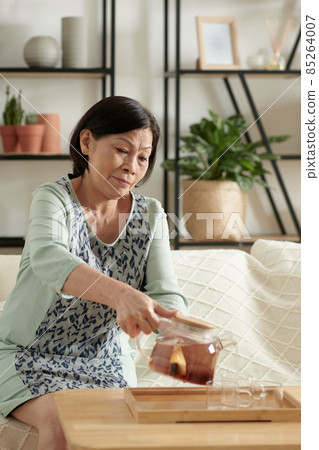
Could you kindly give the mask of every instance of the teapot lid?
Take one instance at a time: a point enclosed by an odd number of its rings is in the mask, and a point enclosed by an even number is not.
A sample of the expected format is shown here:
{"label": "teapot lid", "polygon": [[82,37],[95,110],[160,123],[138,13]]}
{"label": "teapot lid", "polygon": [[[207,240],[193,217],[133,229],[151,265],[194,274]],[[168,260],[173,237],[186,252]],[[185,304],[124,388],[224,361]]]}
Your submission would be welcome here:
{"label": "teapot lid", "polygon": [[207,329],[214,329],[216,326],[212,324],[203,320],[188,316],[184,316],[182,313],[178,312],[174,318],[176,320],[187,325],[193,326],[198,328]]}

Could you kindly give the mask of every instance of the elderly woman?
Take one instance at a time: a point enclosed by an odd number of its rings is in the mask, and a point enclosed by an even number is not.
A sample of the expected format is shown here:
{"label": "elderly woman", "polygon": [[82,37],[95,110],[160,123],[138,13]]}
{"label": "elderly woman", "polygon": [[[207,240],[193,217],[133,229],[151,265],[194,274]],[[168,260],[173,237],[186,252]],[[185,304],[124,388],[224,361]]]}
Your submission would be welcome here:
{"label": "elderly woman", "polygon": [[103,99],[86,112],[73,131],[70,142],[70,154],[73,161],[73,174],[64,176],[56,182],[42,185],[35,191],[31,205],[28,231],[16,285],[8,300],[0,322],[0,412],[5,416],[11,414],[18,419],[37,428],[39,432],[38,450],[64,449],[67,445],[56,414],[52,393],[62,389],[93,388],[119,388],[135,385],[136,379],[132,351],[128,338],[137,336],[141,330],[148,335],[159,325],[159,315],[170,319],[178,310],[185,312],[187,303],[178,286],[171,263],[166,218],[159,202],[133,192],[134,187],[144,182],[150,175],[154,166],[160,131],[157,123],[150,111],[133,99],[115,96]]}

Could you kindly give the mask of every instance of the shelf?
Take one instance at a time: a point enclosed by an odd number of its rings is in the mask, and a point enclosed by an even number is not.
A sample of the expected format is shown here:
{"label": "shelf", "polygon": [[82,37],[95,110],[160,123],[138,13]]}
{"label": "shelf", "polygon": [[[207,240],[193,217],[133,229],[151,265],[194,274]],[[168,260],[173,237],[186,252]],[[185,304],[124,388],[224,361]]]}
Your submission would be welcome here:
{"label": "shelf", "polygon": [[13,154],[3,153],[1,154],[0,155],[0,160],[70,160],[70,155],[68,154],[46,154],[42,153],[33,154],[29,153]]}
{"label": "shelf", "polygon": [[[251,246],[256,240],[261,239],[269,240],[288,241],[300,243],[300,237],[296,235],[256,235],[249,239],[241,241],[220,240],[199,242],[191,241],[180,238],[179,243],[179,247],[193,247],[210,246],[208,247],[217,246],[223,246],[221,247],[230,246]],[[0,247],[23,247],[25,242],[23,237],[0,237]]]}
{"label": "shelf", "polygon": [[282,154],[284,155],[279,155],[281,159],[277,161],[279,162],[281,160],[301,160],[301,155],[299,154],[300,155],[294,154],[285,154],[287,155]]}
{"label": "shelf", "polygon": [[[98,99],[102,99],[110,95],[115,95],[115,36],[116,16],[115,12],[116,6],[116,0],[101,0],[101,10],[99,16],[102,28],[100,33],[101,51],[101,58],[98,67],[66,68],[59,67],[55,68],[39,67],[30,67],[26,66],[20,67],[0,67],[0,79],[5,81],[6,78],[49,79],[78,79],[97,80],[101,85],[101,94]],[[0,153],[0,160],[5,161],[38,161],[61,160],[70,161],[70,155],[63,153],[56,154],[44,153],[14,153],[16,154]],[[19,236],[0,236],[0,247],[23,247],[25,242],[23,237]],[[62,103],[68,99],[61,99]]]}
{"label": "shelf", "polygon": [[228,77],[236,77],[239,75],[251,76],[284,77],[292,77],[301,76],[301,70],[287,70],[283,71],[277,70],[251,70],[247,69],[233,70],[208,70],[186,69],[181,69],[178,71],[174,70],[165,72],[165,77],[170,78],[174,78],[178,74],[183,77],[188,76],[209,76],[210,78],[213,76],[219,77],[223,76],[227,78]]}
{"label": "shelf", "polygon": [[241,246],[252,245],[256,241],[260,239],[268,240],[283,241],[289,241],[293,242],[300,243],[300,236],[296,235],[254,235],[250,239],[246,239],[241,241],[221,240],[216,240],[198,241],[196,242],[181,238],[179,240],[179,246]]}
{"label": "shelf", "polygon": [[[223,80],[226,90],[234,108],[234,113],[242,114],[237,99],[238,85],[235,90],[231,84],[239,81],[266,150],[270,154],[274,153],[261,119],[263,114],[259,114],[257,107],[247,80],[280,80],[291,79],[294,83],[298,82],[301,76],[301,69],[291,70],[291,65],[301,37],[300,30],[287,62],[287,69],[282,71],[278,70],[260,70],[244,68],[212,70],[199,70],[195,60],[192,68],[186,66],[182,67],[181,56],[181,0],[175,0],[175,29],[173,33],[175,43],[169,39],[171,9],[169,0],[164,0],[164,122],[163,126],[164,160],[168,158],[170,127],[170,108],[174,107],[174,140],[175,160],[179,160],[181,128],[181,117],[182,113],[181,102],[183,80],[192,78],[197,80],[212,79],[213,85],[217,79]],[[239,242],[229,241],[214,241],[196,242],[183,239],[177,228],[173,243],[175,250],[182,246],[232,246],[251,245],[255,240],[260,238],[289,240],[300,242],[301,231],[299,221],[278,166],[281,161],[301,161],[300,153],[292,154],[281,154],[281,159],[271,161],[271,167],[278,183],[297,233],[296,236],[288,235],[270,189],[264,188],[281,233],[280,236],[260,236]],[[180,173],[176,165],[174,184],[174,213],[176,217],[180,217],[180,185],[179,181]],[[169,174],[164,172],[164,209],[168,211],[169,203]],[[172,66],[169,63],[170,46],[173,42],[175,49],[175,60]],[[251,139],[247,130],[245,134],[245,140],[251,143]],[[175,98],[171,101],[172,96],[169,89],[173,89]],[[172,79],[175,83],[169,83]]]}
{"label": "shelf", "polygon": [[19,67],[15,68],[0,68],[0,74],[5,77],[38,78],[36,77],[47,78],[69,78],[67,77],[76,78],[99,78],[103,77],[108,74],[111,74],[111,69],[105,68],[79,68],[75,69],[69,68],[36,68]]}
{"label": "shelf", "polygon": [[22,237],[0,237],[0,247],[24,247],[25,241],[26,240]]}

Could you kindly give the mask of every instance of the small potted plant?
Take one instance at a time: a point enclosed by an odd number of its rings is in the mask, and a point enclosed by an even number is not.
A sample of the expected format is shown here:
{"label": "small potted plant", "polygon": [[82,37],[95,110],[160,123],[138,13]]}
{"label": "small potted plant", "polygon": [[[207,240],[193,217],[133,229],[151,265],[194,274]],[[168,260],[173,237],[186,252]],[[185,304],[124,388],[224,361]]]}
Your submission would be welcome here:
{"label": "small potted plant", "polygon": [[[213,111],[209,111],[210,118],[202,118],[199,122],[190,126],[190,135],[181,137],[182,144],[180,150],[181,155],[178,161],[174,159],[166,159],[161,166],[168,171],[174,171],[177,163],[180,174],[189,177],[182,180],[182,188],[184,192],[182,198],[184,214],[192,213],[186,224],[187,230],[195,241],[228,239],[233,240],[242,240],[242,236],[235,232],[235,238],[231,238],[224,233],[232,214],[235,219],[240,215],[240,220],[244,225],[246,206],[246,194],[252,187],[255,182],[269,188],[262,176],[269,173],[263,166],[264,160],[278,160],[281,156],[267,152],[258,152],[257,149],[264,146],[264,141],[247,142],[244,137],[245,132],[249,129],[250,125],[241,115],[234,115],[224,120]],[[291,136],[284,135],[267,137],[271,143],[286,141]],[[208,231],[209,219],[211,227]],[[214,216],[208,215],[214,212]]]}
{"label": "small potted plant", "polygon": [[17,98],[14,94],[10,98],[10,89],[11,88],[7,87],[6,92],[6,97],[5,108],[3,112],[3,123],[5,124],[0,127],[1,138],[2,136],[3,149],[5,153],[17,153],[21,152],[21,149],[16,132],[16,125],[21,124],[23,118],[24,112],[21,105],[21,90]]}
{"label": "small potted plant", "polygon": [[25,117],[25,125],[18,125],[16,128],[17,133],[21,147],[21,151],[24,153],[39,153],[41,149],[44,132],[45,128],[43,124],[36,123],[38,122],[37,114],[33,113],[27,113]]}

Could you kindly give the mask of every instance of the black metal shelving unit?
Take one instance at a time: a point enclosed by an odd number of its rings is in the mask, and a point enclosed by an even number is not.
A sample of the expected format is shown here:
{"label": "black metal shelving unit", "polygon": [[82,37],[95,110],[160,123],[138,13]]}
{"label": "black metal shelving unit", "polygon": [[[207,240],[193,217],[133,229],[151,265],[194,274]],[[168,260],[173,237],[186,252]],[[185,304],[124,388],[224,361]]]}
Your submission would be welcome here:
{"label": "black metal shelving unit", "polygon": [[[101,61],[101,67],[89,68],[45,68],[11,67],[0,67],[0,76],[3,78],[77,78],[99,79],[101,82],[101,99],[109,95],[114,95],[115,91],[115,33],[116,11],[116,0],[101,0],[101,11],[102,29],[101,40],[102,44]],[[1,153],[0,158],[1,161],[16,160],[34,161],[37,160],[69,160],[69,154],[17,154],[13,155]],[[22,247],[24,244],[24,237],[0,237],[0,247]],[[107,37],[107,27],[108,23],[110,28],[110,40],[108,46]]]}
{"label": "black metal shelving unit", "polygon": [[[175,160],[179,160],[180,132],[180,115],[181,81],[187,77],[201,77],[222,78],[235,111],[240,114],[240,109],[230,82],[234,78],[239,79],[264,144],[267,152],[272,153],[271,146],[247,81],[248,77],[301,77],[301,70],[289,70],[300,41],[300,30],[287,62],[287,67],[285,71],[267,70],[209,70],[181,69],[181,0],[175,0],[175,65],[174,70],[170,70],[169,63],[169,8],[170,0],[164,0],[164,116],[163,131],[164,159],[168,159],[168,146],[169,124],[168,120],[169,110],[169,80],[173,78],[175,87],[175,104],[174,108],[175,124],[174,132],[175,138]],[[297,216],[277,163],[277,161],[270,161],[296,230],[296,236],[291,237],[296,241],[300,241],[301,229]],[[211,241],[193,242],[181,240],[178,228],[175,226],[174,248],[178,250],[179,246],[251,245],[252,241],[228,242]],[[180,217],[179,208],[180,175],[177,164],[174,175],[174,213],[176,217]],[[288,236],[270,189],[265,189],[283,238]],[[169,202],[168,181],[169,174],[164,171],[164,206],[167,211]],[[282,156],[281,160],[300,160],[300,155],[289,154]],[[249,140],[249,133],[244,136]]]}

